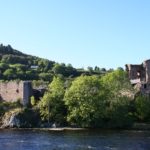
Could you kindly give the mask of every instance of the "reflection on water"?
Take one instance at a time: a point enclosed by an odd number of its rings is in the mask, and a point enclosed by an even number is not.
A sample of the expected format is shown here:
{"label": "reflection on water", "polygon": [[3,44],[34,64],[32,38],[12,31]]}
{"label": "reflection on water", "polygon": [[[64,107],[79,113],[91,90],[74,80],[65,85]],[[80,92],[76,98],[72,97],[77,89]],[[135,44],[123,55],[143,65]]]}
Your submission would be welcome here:
{"label": "reflection on water", "polygon": [[49,131],[45,132],[41,132],[30,130],[0,130],[0,150],[150,150],[150,131],[104,131],[100,130],[84,131],[65,131],[61,132],[55,131],[56,132]]}

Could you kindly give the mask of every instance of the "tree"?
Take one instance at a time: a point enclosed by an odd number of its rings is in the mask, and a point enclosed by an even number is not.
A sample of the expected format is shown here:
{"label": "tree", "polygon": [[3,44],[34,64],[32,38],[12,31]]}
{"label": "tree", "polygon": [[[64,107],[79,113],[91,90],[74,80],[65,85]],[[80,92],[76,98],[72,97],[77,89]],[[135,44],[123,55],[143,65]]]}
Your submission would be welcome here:
{"label": "tree", "polygon": [[61,78],[57,77],[54,77],[53,81],[51,83],[47,92],[42,99],[40,105],[40,110],[41,116],[44,121],[48,121],[54,123],[60,124],[61,125],[65,123],[66,109],[65,105],[63,100],[65,91],[64,86],[64,82]]}
{"label": "tree", "polygon": [[88,66],[87,68],[89,73],[92,73],[93,71],[93,67]]}
{"label": "tree", "polygon": [[45,81],[52,81],[52,75],[49,73],[40,73],[39,75],[39,79],[41,79]]}
{"label": "tree", "polygon": [[5,70],[9,68],[8,64],[4,63],[0,63],[0,70],[4,71]]}
{"label": "tree", "polygon": [[134,95],[134,90],[130,83],[129,78],[128,80],[127,73],[125,71],[118,69],[120,70],[118,70],[108,73],[101,78],[101,80],[104,86],[109,92],[109,97],[110,99],[114,99],[115,97],[122,96],[129,96],[129,97],[133,95]]}
{"label": "tree", "polygon": [[94,71],[98,73],[100,73],[100,68],[97,66],[95,66]]}
{"label": "tree", "polygon": [[108,127],[115,128],[119,128],[128,127],[132,125],[134,121],[134,119],[133,115],[130,111],[131,103],[130,98],[125,96],[120,96],[122,97],[116,97],[114,102],[114,100],[109,103],[109,106],[107,110],[107,116],[106,114],[107,120],[106,124]]}
{"label": "tree", "polygon": [[71,64],[68,64],[65,69],[65,76],[76,76],[77,74],[77,70],[74,68],[73,68]]}
{"label": "tree", "polygon": [[8,80],[14,79],[16,76],[13,69],[9,69],[5,70],[5,72],[3,74],[4,78]]}
{"label": "tree", "polygon": [[106,119],[107,117],[107,123],[109,127],[125,127],[130,126],[133,122],[133,115],[131,111],[130,112],[131,102],[133,100],[134,94],[134,90],[131,85],[127,76],[126,72],[120,69],[109,73],[108,73],[100,79],[103,85],[107,91],[107,99],[108,105]]}
{"label": "tree", "polygon": [[104,99],[105,99],[104,94],[104,90],[101,85],[100,82],[99,78],[95,76],[80,76],[73,81],[71,87],[66,91],[64,99],[65,101],[65,103],[68,109],[68,113],[67,120],[71,125],[74,125],[84,127],[89,127],[100,126],[101,122],[104,117],[105,113],[105,109],[104,104],[105,106]]}
{"label": "tree", "polygon": [[136,97],[135,101],[136,115],[139,121],[150,121],[150,100],[148,96],[140,95]]}
{"label": "tree", "polygon": [[52,71],[56,74],[60,74],[64,75],[65,73],[65,68],[66,68],[64,64],[60,64],[56,63],[52,69]]}

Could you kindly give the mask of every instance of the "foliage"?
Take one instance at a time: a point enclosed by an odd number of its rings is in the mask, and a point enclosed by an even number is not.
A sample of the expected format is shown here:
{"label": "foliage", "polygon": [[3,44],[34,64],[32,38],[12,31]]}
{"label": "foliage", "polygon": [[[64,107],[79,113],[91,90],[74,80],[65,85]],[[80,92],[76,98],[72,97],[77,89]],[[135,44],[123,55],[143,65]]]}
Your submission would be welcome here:
{"label": "foliage", "polygon": [[22,105],[21,105],[19,100],[15,102],[6,102],[0,101],[0,117],[2,115],[7,111],[11,109],[22,108]]}
{"label": "foliage", "polygon": [[150,100],[148,96],[140,95],[136,97],[135,102],[136,113],[136,117],[141,121],[150,121]]}
{"label": "foliage", "polygon": [[31,101],[31,105],[34,106],[36,104],[36,100],[35,100],[34,96],[31,96],[30,101]]}
{"label": "foliage", "polygon": [[65,90],[64,89],[64,82],[61,78],[57,77],[54,77],[54,78],[50,85],[49,86],[48,92],[45,94],[41,101],[40,106],[40,110],[41,116],[44,121],[48,121],[53,122],[60,124],[64,124],[65,122],[66,109],[64,103],[63,99]]}
{"label": "foliage", "polygon": [[45,81],[50,81],[51,82],[53,77],[52,74],[48,73],[40,73],[39,75],[39,79]]}
{"label": "foliage", "polygon": [[121,69],[116,69],[118,70],[109,73],[102,77],[101,80],[103,84],[103,85],[107,91],[107,102],[109,107],[106,109],[108,110],[107,113],[108,113],[106,117],[107,119],[108,126],[115,127],[125,127],[130,126],[133,122],[133,114],[130,109],[131,105],[131,101],[133,101],[134,90],[130,83],[126,73],[125,71]]}
{"label": "foliage", "polygon": [[10,45],[6,46],[5,46],[1,44],[0,47],[0,79],[9,80],[19,79],[24,80],[42,80],[51,82],[53,77],[56,75],[60,74],[66,77],[72,76],[74,77],[80,75],[75,68],[73,68],[71,64],[66,65],[63,63],[59,64],[49,60],[25,54],[12,48]]}
{"label": "foliage", "polygon": [[[12,48],[10,45],[6,46],[0,44],[0,80],[33,80],[33,87],[39,87],[37,86],[47,87],[48,85],[48,90],[42,99],[39,104],[40,114],[44,122],[48,121],[54,123],[63,124],[67,121],[71,125],[82,127],[116,127],[118,128],[130,126],[133,122],[135,116],[137,119],[137,121],[150,121],[150,102],[149,98],[144,96],[140,95],[136,97],[135,101],[133,101],[134,96],[135,92],[129,81],[126,71],[125,71],[120,67],[116,70],[111,69],[107,70],[104,68],[100,68],[96,65],[94,68],[90,67],[86,68],[89,70],[77,69],[73,68],[71,64],[57,63],[56,62],[25,54]],[[15,104],[0,103],[0,116],[7,110],[4,109],[11,109],[15,107],[14,104],[17,107],[22,107]],[[35,103],[35,99],[31,96],[31,103],[34,107]]]}
{"label": "foliage", "polygon": [[38,109],[34,109],[25,108],[21,109],[18,113],[17,118],[20,120],[21,124],[21,128],[27,127],[25,128],[30,127],[31,128],[32,127],[36,127],[40,124],[38,124],[40,121],[40,117],[39,110]]}
{"label": "foliage", "polygon": [[16,77],[14,70],[12,69],[9,69],[5,70],[5,72],[3,74],[4,77],[9,80],[15,79],[15,75]]}
{"label": "foliage", "polygon": [[114,100],[116,101],[111,101],[110,103],[110,107],[108,109],[107,116],[108,120],[107,123],[108,127],[115,128],[129,127],[130,126],[133,124],[134,120],[133,116],[130,110],[131,105],[130,102],[130,98],[123,96],[124,97],[119,97]]}
{"label": "foliage", "polygon": [[119,128],[124,127],[130,126],[133,122],[132,112],[130,110],[130,103],[132,99],[129,95],[125,95],[120,92],[125,91],[131,89],[133,89],[129,85],[126,76],[125,72],[122,70],[118,70],[110,73],[100,78],[95,76],[83,76],[79,77],[73,81],[71,86],[66,91],[64,100],[66,105],[68,109],[67,119],[70,124],[85,127],[121,127]]}
{"label": "foliage", "polygon": [[101,78],[101,80],[103,84],[103,85],[109,92],[108,91],[109,97],[110,100],[116,98],[114,97],[123,96],[129,96],[134,94],[134,90],[130,83],[129,78],[128,80],[127,74],[126,72],[120,69],[117,70],[109,73],[108,73]]}
{"label": "foliage", "polygon": [[94,76],[82,76],[80,77],[79,77],[73,81],[71,87],[66,91],[64,101],[65,99],[65,103],[68,109],[68,114],[67,118],[68,122],[72,125],[75,125],[85,127],[99,126],[101,120],[104,116],[105,114],[105,110],[104,104],[105,106],[104,99],[104,92],[105,92],[100,83],[100,81],[98,77]]}

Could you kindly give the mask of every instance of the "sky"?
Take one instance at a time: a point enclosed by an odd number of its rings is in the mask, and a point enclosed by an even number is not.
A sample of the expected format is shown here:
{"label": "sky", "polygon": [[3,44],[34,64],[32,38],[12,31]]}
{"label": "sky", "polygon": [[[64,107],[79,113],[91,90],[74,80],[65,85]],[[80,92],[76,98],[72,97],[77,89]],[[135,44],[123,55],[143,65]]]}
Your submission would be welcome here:
{"label": "sky", "polygon": [[30,54],[51,60],[61,63],[72,64],[74,67],[79,68],[91,66],[97,66],[108,69],[111,68],[124,67],[125,64],[140,64],[145,60],[150,58],[150,0],[0,0],[0,43],[6,45],[10,45],[14,48],[28,54]]}

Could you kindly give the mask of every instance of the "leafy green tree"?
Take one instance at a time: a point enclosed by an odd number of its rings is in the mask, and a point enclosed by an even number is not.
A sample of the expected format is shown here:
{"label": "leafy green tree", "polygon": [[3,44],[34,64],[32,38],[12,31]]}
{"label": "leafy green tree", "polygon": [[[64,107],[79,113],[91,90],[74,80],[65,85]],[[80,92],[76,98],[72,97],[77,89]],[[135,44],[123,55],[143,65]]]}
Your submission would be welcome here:
{"label": "leafy green tree", "polygon": [[118,67],[117,70],[121,70],[123,71],[125,70],[121,67]]}
{"label": "leafy green tree", "polygon": [[97,66],[95,66],[94,71],[99,73],[100,72],[100,68]]}
{"label": "leafy green tree", "polygon": [[25,72],[21,71],[23,70],[18,70],[16,73],[16,78],[19,79],[24,80],[25,78]]}
{"label": "leafy green tree", "polygon": [[64,75],[65,73],[65,68],[66,68],[64,64],[60,64],[56,63],[52,69],[52,71],[56,74],[60,74]]}
{"label": "leafy green tree", "polygon": [[30,71],[26,71],[25,78],[25,80],[37,80],[38,78],[38,73],[34,70],[28,70]]}
{"label": "leafy green tree", "polygon": [[90,74],[91,73],[93,72],[93,67],[88,66],[87,68]]}
{"label": "leafy green tree", "polygon": [[9,66],[9,67],[17,70],[18,71],[23,71],[27,69],[27,66],[22,64],[12,64],[10,65]]}
{"label": "leafy green tree", "polygon": [[104,72],[108,71],[104,68],[99,69],[102,71],[100,72]]}
{"label": "leafy green tree", "polygon": [[71,64],[68,64],[65,69],[65,76],[76,76],[77,74],[77,70],[74,68],[73,68]]}
{"label": "leafy green tree", "polygon": [[115,127],[125,127],[131,125],[133,122],[133,114],[130,110],[131,101],[133,100],[134,96],[134,92],[135,92],[131,85],[127,76],[126,72],[121,69],[114,71],[106,74],[106,75],[101,78],[101,81],[107,92],[107,100],[108,106],[107,111],[107,115],[106,115],[108,126]]}
{"label": "leafy green tree", "polygon": [[40,73],[39,76],[40,81],[41,80],[48,81],[52,81],[52,75],[49,73]]}
{"label": "leafy green tree", "polygon": [[8,80],[14,79],[16,77],[15,73],[13,69],[9,69],[5,70],[5,72],[3,74],[4,78]]}
{"label": "leafy green tree", "polygon": [[67,120],[71,125],[74,125],[84,127],[89,127],[100,126],[105,115],[105,107],[104,98],[105,100],[104,94],[105,96],[104,92],[105,92],[100,83],[100,81],[98,77],[94,76],[81,76],[79,77],[73,81],[71,87],[66,91],[64,101],[65,99],[65,103],[68,109],[68,113]]}
{"label": "leafy green tree", "polygon": [[25,57],[21,56],[13,55],[9,54],[11,55],[4,55],[2,58],[2,63],[15,64],[17,63],[26,64],[28,63],[28,61]]}
{"label": "leafy green tree", "polygon": [[109,98],[110,100],[115,98],[116,97],[125,96],[129,96],[129,97],[135,94],[133,93],[135,92],[133,88],[130,83],[129,78],[128,80],[127,73],[125,71],[118,69],[120,70],[118,70],[108,73],[101,78],[101,80],[103,84],[103,86],[109,91],[108,95],[109,93]]}
{"label": "leafy green tree", "polygon": [[150,100],[148,96],[140,95],[136,97],[135,102],[136,111],[136,115],[139,121],[150,121]]}
{"label": "leafy green tree", "polygon": [[40,104],[40,108],[41,116],[44,121],[54,122],[61,125],[62,124],[64,124],[66,119],[66,108],[63,100],[65,91],[64,86],[64,82],[61,78],[57,77],[54,77],[54,78],[50,85],[49,86],[48,92],[46,93],[42,99]]}
{"label": "leafy green tree", "polygon": [[9,65],[5,63],[0,63],[0,70],[4,71],[5,70],[9,68]]}
{"label": "leafy green tree", "polygon": [[129,97],[123,96],[122,97],[118,97],[114,100],[116,101],[111,101],[109,104],[109,106],[107,110],[107,114],[106,116],[107,120],[106,124],[108,127],[115,128],[121,128],[128,127],[132,125],[134,121],[134,119],[133,115],[130,111],[131,104],[130,104],[131,102]]}

